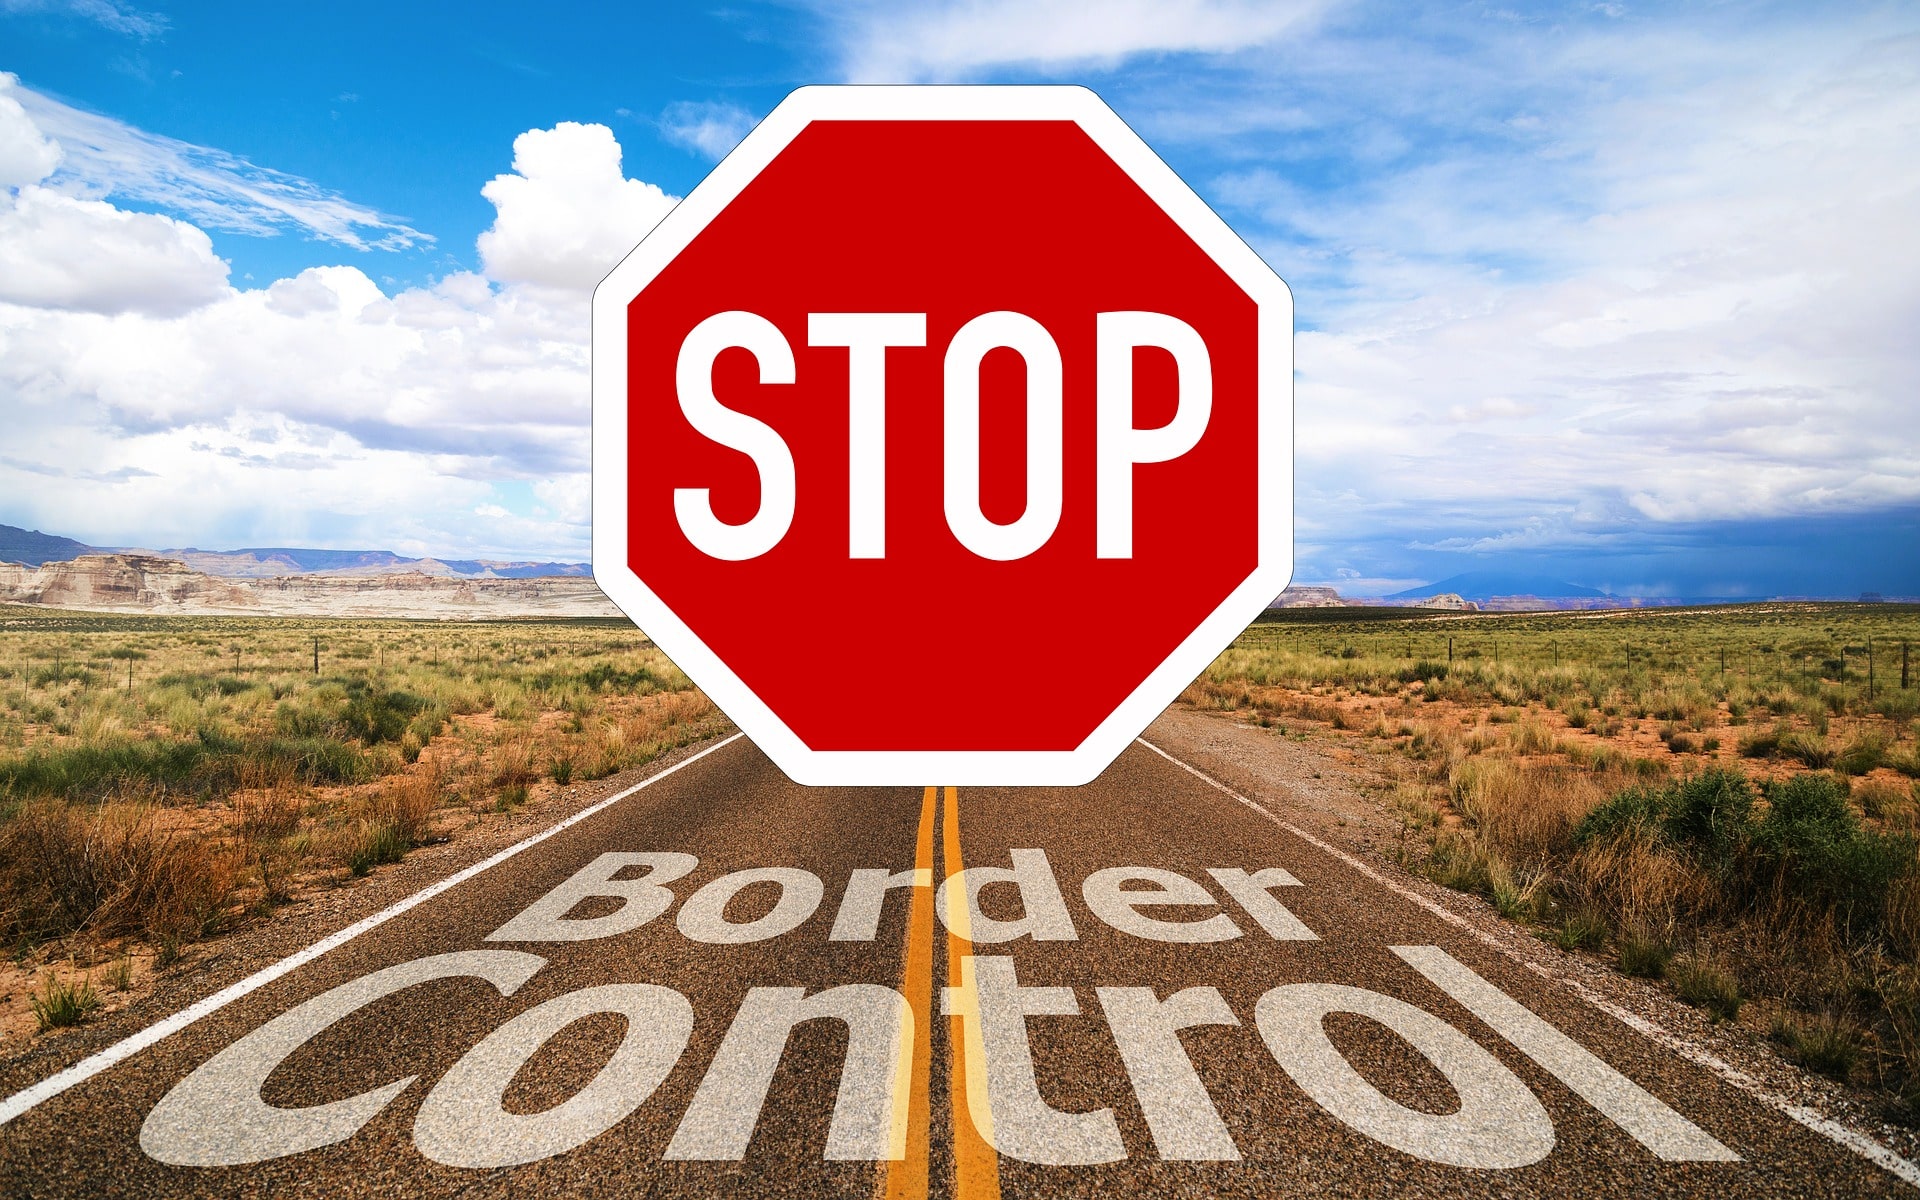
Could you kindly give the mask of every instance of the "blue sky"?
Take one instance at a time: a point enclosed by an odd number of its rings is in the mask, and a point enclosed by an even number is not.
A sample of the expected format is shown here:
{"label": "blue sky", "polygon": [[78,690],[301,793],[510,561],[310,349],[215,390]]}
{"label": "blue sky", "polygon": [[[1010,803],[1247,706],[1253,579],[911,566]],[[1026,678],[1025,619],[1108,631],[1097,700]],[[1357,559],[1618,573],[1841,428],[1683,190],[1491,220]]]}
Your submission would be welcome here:
{"label": "blue sky", "polygon": [[132,5],[115,0],[0,0],[0,234],[0,404],[15,435],[0,442],[0,519],[102,543],[379,547],[457,557],[585,557],[586,294],[592,282],[792,86],[831,81],[1064,81],[1092,85],[1283,274],[1298,300],[1299,580],[1371,595],[1473,569],[1545,567],[1575,583],[1653,595],[1920,594],[1920,414],[1912,384],[1920,357],[1920,16],[1911,6],[1479,4],[1437,8],[1266,0],[664,5]]}

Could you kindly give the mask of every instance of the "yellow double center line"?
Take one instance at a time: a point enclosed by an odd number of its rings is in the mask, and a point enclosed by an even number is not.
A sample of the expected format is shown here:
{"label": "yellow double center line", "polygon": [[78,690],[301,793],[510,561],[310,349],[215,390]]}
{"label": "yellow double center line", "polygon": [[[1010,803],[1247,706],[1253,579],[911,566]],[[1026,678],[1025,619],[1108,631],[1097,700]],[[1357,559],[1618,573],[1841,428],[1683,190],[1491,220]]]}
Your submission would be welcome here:
{"label": "yellow double center line", "polygon": [[[949,1026],[950,1065],[949,1080],[953,1159],[953,1195],[959,1200],[1000,1200],[998,1156],[990,1145],[991,1115],[987,1101],[985,1064],[972,979],[965,960],[973,953],[969,933],[970,911],[964,888],[957,788],[946,787],[941,842],[946,889],[948,984],[957,991]],[[887,1162],[879,1194],[886,1200],[924,1200],[929,1190],[931,1038],[936,1012],[932,983],[934,907],[933,889],[915,887],[908,925],[902,988],[914,1018],[910,1052],[903,1038],[900,1062],[907,1086],[895,1088],[895,1130],[904,1128],[903,1155]],[[936,809],[941,788],[925,788],[917,836],[915,868],[932,871]]]}

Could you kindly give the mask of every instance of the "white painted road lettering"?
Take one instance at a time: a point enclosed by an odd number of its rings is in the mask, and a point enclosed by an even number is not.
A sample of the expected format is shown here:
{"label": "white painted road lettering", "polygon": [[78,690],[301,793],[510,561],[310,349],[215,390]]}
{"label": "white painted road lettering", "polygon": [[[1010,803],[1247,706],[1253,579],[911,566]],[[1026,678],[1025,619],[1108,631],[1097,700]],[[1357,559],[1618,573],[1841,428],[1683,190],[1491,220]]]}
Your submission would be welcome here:
{"label": "white painted road lettering", "polygon": [[[717,944],[740,944],[765,940],[790,932],[812,916],[824,895],[822,881],[815,875],[802,869],[769,867],[737,871],[708,882],[685,901],[676,920],[681,933],[693,941]],[[730,921],[724,913],[729,903],[746,888],[769,882],[779,887],[779,896],[773,907],[759,917],[743,922]]]}
{"label": "white painted road lettering", "polygon": [[794,1026],[807,1019],[836,1018],[847,1025],[848,1047],[824,1152],[827,1160],[876,1160],[901,1156],[906,1130],[894,1128],[894,1092],[902,1031],[910,1037],[913,1029],[911,1009],[896,989],[872,984],[847,984],[806,997],[802,988],[751,988],[666,1151],[666,1159],[736,1161],[744,1158],[773,1078]]}
{"label": "white painted road lettering", "polygon": [[[1541,1161],[1556,1145],[1553,1123],[1537,1095],[1487,1048],[1444,1019],[1405,1000],[1330,982],[1273,986],[1251,1006],[1252,1023],[1276,1065],[1316,1105],[1354,1131],[1416,1159],[1471,1169],[1511,1169]],[[585,1146],[645,1106],[681,1059],[697,1021],[693,1005],[680,991],[652,982],[621,982],[566,992],[510,1017],[461,1056],[426,1096],[413,1123],[413,1143],[424,1157],[448,1166],[491,1169],[538,1161]],[[303,1108],[278,1108],[261,1099],[262,1085],[284,1060],[343,1019],[419,983],[472,976],[512,997],[546,962],[524,951],[478,950],[436,955],[376,971],[305,1000],[213,1056],[174,1087],[148,1114],[139,1141],[153,1159],[181,1166],[230,1166],[296,1154],[347,1140],[416,1080],[410,1075],[351,1098]],[[749,987],[675,1130],[664,1157],[683,1161],[738,1161],[746,1157],[795,1026],[824,1018],[843,1023],[848,1038],[821,1155],[829,1161],[901,1159],[917,1017],[900,990],[876,983],[847,983],[810,994],[803,987]],[[1034,1164],[1069,1167],[1127,1159],[1113,1108],[1061,1112],[1041,1095],[1033,1045],[1050,1037],[1044,1017],[1089,1020],[1073,987],[1021,985],[1011,955],[962,955],[957,986],[941,988],[942,1011],[959,1019],[975,1129],[998,1154]],[[1242,1024],[1217,987],[1192,985],[1161,998],[1152,987],[1099,984],[1093,991],[1159,1159],[1227,1163],[1242,1156],[1181,1036],[1184,1030]],[[1397,945],[1394,955],[1662,1160],[1738,1161],[1731,1150],[1441,949]],[[602,853],[487,937],[490,941],[575,942],[630,933],[673,907],[673,884],[698,868],[696,856],[669,852]],[[973,944],[1079,939],[1047,854],[1031,848],[1010,850],[1011,866],[967,866],[933,893],[937,915]],[[1088,911],[1118,933],[1193,948],[1243,937],[1245,931],[1198,880],[1161,867],[1123,866],[1092,871],[1080,886]],[[723,873],[690,892],[673,922],[689,941],[728,947],[792,934],[817,914],[825,888],[811,871],[761,866]],[[1329,1039],[1324,1021],[1341,1012],[1381,1024],[1434,1067],[1458,1098],[1457,1110],[1441,1115],[1403,1106],[1370,1083]],[[509,1112],[504,1098],[517,1075],[552,1039],[577,1022],[603,1012],[623,1017],[626,1029],[614,1054],[564,1101],[534,1114]],[[932,886],[929,869],[862,868],[851,871],[826,941],[869,942],[877,936],[888,896]],[[1287,870],[1210,868],[1207,874],[1270,939],[1318,940],[1272,891],[1302,885]]]}
{"label": "white painted road lettering", "polygon": [[[665,852],[623,853],[604,853],[491,934],[488,941],[572,941],[593,939],[628,932],[664,913],[673,903],[674,894],[663,885],[685,876],[696,868],[699,860],[691,854]],[[598,917],[569,917],[574,910],[587,901],[617,899],[621,906]],[[628,869],[647,867],[647,874],[634,878],[616,878]]]}
{"label": "white painted road lettering", "polygon": [[1210,868],[1208,873],[1223,889],[1227,891],[1270,936],[1278,940],[1317,940],[1317,936],[1287,908],[1273,897],[1269,889],[1280,886],[1301,886],[1298,880],[1282,868],[1266,868],[1250,874],[1239,868]]}
{"label": "white painted road lettering", "polygon": [[[1473,1168],[1514,1168],[1537,1162],[1554,1148],[1554,1130],[1548,1114],[1524,1083],[1480,1045],[1440,1019],[1401,1000],[1356,987],[1303,982],[1270,989],[1255,1005],[1255,1022],[1272,1055],[1303,1092],[1350,1127],[1386,1145],[1428,1161]],[[1409,1108],[1387,1097],[1356,1070],[1327,1036],[1322,1021],[1332,1013],[1355,1013],[1384,1025],[1433,1064],[1458,1096],[1460,1108],[1450,1115],[1436,1115]]]}
{"label": "white painted road lettering", "polygon": [[[602,854],[487,937],[490,941],[581,941],[629,933],[669,910],[676,896],[666,885],[689,875],[699,864],[694,855],[667,852],[613,853]],[[768,866],[735,871],[709,881],[685,899],[675,922],[688,939],[709,944],[741,944],[766,940],[793,932],[814,915],[825,891],[821,880],[809,871]],[[956,875],[968,901],[970,941],[988,945],[1028,938],[1037,941],[1073,941],[1079,938],[1048,857],[1039,849],[1010,850],[1011,867],[972,866]],[[1182,921],[1142,912],[1141,908],[1219,907],[1219,901],[1193,878],[1163,868],[1128,866],[1095,870],[1081,885],[1082,898],[1095,916],[1116,930],[1143,939],[1172,943],[1212,943],[1240,937],[1244,931],[1224,911]],[[857,868],[851,872],[827,939],[831,941],[871,941],[877,934],[887,897],[893,890],[932,886],[928,869]],[[1315,940],[1318,936],[1272,895],[1271,888],[1301,884],[1283,868],[1269,867],[1250,872],[1240,868],[1209,868],[1208,873],[1266,934],[1278,940]],[[749,921],[728,920],[725,910],[742,892],[761,882],[777,885],[780,896],[769,911]],[[991,887],[994,898],[1012,900],[1019,916],[996,918],[981,912],[981,893]],[[960,890],[944,885],[935,894],[936,913],[948,927],[949,892]],[[613,911],[588,916],[574,915],[583,905],[616,901]]]}
{"label": "white painted road lettering", "polygon": [[[1172,943],[1200,943],[1227,940],[1241,936],[1240,928],[1222,912],[1200,919],[1175,921],[1149,916],[1138,911],[1140,906],[1217,906],[1217,902],[1201,885],[1173,871],[1144,867],[1119,867],[1100,870],[1088,876],[1082,887],[1083,898],[1089,909],[1111,927],[1141,938]],[[1122,885],[1131,882],[1148,882],[1155,886],[1148,889],[1124,889]]]}
{"label": "white painted road lettering", "polygon": [[1180,1041],[1179,1031],[1203,1025],[1235,1026],[1240,1023],[1215,987],[1189,987],[1159,1001],[1150,987],[1099,987],[1096,992],[1160,1157],[1169,1160],[1208,1161],[1238,1161],[1240,1154]]}
{"label": "white painted road lettering", "polygon": [[1051,1165],[1085,1165],[1118,1161],[1127,1157],[1111,1109],[1069,1114],[1052,1108],[1039,1093],[1026,1022],[1033,1016],[1077,1016],[1080,1010],[1072,987],[1026,987],[1017,982],[1013,958],[972,956],[962,959],[962,985],[944,989],[946,1012],[967,1021],[969,1042],[983,1047],[990,1121],[975,1120],[983,1135],[999,1153],[1029,1162]]}
{"label": "white painted road lettering", "polygon": [[432,980],[465,977],[487,980],[503,995],[511,995],[546,964],[544,959],[528,953],[501,950],[455,952],[402,963],[337,986],[286,1011],[213,1056],[173,1088],[150,1112],[139,1133],[142,1150],[159,1161],[186,1166],[227,1166],[261,1161],[335,1144],[353,1135],[418,1077],[408,1076],[349,1099],[298,1109],[271,1107],[261,1097],[261,1087],[276,1067],[306,1043],[342,1019],[397,992]]}
{"label": "white painted road lettering", "polygon": [[876,937],[886,895],[892,888],[931,887],[931,871],[926,868],[891,871],[885,868],[860,868],[852,871],[829,937],[830,941],[871,941]]}
{"label": "white painted road lettering", "polygon": [[1516,1001],[1435,946],[1393,948],[1393,952],[1658,1156],[1669,1161],[1737,1161],[1739,1156]]}
{"label": "white painted road lettering", "polygon": [[[512,1018],[462,1057],[433,1088],[421,1107],[414,1126],[414,1144],[427,1157],[451,1167],[494,1168],[531,1162],[569,1151],[600,1135],[641,1106],[670,1073],[688,1043],[694,1024],[693,1008],[684,994],[651,984],[617,984],[588,988],[558,996]],[[523,1067],[551,1038],[575,1022],[599,1013],[619,1014],[627,1021],[623,1040],[597,1075],[569,1099],[545,1111],[521,1115],[506,1111],[503,1094]]]}
{"label": "white painted road lettering", "polygon": [[[949,895],[963,890],[968,909],[966,937],[976,944],[1002,943],[1029,936],[1033,941],[1072,941],[1078,938],[1055,876],[1044,852],[1038,849],[1014,849],[1009,852],[1013,867],[968,866],[955,876],[960,887],[944,886],[936,892],[936,914],[949,930],[956,928],[949,912]],[[990,885],[1003,890],[1010,886],[1020,898],[1021,917],[996,920],[981,913],[980,893]]]}

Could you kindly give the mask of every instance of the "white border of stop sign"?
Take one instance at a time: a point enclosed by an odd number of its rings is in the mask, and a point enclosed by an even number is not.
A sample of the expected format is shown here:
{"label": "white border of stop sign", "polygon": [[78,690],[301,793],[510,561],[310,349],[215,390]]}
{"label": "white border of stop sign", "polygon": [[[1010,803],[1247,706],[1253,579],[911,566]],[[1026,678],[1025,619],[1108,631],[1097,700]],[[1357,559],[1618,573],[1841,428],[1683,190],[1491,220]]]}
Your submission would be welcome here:
{"label": "white border of stop sign", "polygon": [[[835,86],[802,88],[792,93],[607,276],[593,296],[593,571],[599,587],[797,783],[816,785],[1079,785],[1097,776],[1290,582],[1293,564],[1293,303],[1287,285],[1096,95],[1086,88],[1059,86]],[[635,573],[628,561],[629,414],[626,341],[628,304],[810,123],[819,120],[1074,121],[1255,303],[1258,310],[1258,563],[1252,573],[1074,749],[1066,751],[823,751],[812,749]],[[1087,603],[1085,597],[1062,597],[1061,603]]]}

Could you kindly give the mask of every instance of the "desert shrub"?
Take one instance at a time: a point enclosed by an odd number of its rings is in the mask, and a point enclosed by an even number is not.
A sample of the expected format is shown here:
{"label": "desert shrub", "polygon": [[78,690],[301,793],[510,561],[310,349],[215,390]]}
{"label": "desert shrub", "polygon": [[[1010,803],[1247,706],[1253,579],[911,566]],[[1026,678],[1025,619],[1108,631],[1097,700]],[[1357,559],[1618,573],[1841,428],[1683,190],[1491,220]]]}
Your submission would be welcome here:
{"label": "desert shrub", "polygon": [[398,742],[407,731],[411,720],[427,706],[427,701],[410,693],[367,687],[353,690],[340,718],[348,736],[358,738],[369,746],[386,742]]}
{"label": "desert shrub", "polygon": [[1721,873],[1729,869],[1747,838],[1752,818],[1753,788],[1740,771],[1712,768],[1668,785],[1663,791],[1665,802],[1664,832],[1671,842],[1689,848],[1695,860]]}
{"label": "desert shrub", "polygon": [[247,752],[256,762],[282,765],[308,785],[347,784],[366,782],[375,776],[375,763],[368,755],[355,746],[323,736],[267,737],[248,745]]}
{"label": "desert shrub", "polygon": [[133,962],[131,954],[123,952],[108,964],[103,975],[103,982],[114,992],[125,992],[131,987],[133,975]]}
{"label": "desert shrub", "polygon": [[1512,735],[1512,747],[1519,754],[1552,754],[1557,748],[1555,739],[1549,730],[1538,721],[1528,720],[1518,724]]}
{"label": "desert shrub", "polygon": [[490,780],[495,787],[524,787],[534,782],[540,775],[535,765],[534,748],[528,740],[516,739],[498,744],[489,756]]}
{"label": "desert shrub", "polygon": [[1920,748],[1903,751],[1891,750],[1886,756],[1885,765],[1903,775],[1913,778],[1920,778]]}
{"label": "desert shrub", "polygon": [[443,793],[443,780],[439,773],[425,770],[393,777],[378,789],[368,802],[370,818],[374,823],[392,828],[409,848],[424,841],[431,815],[440,805]]}
{"label": "desert shrub", "polygon": [[1443,761],[1450,760],[1461,752],[1458,740],[1449,728],[1423,723],[1415,727],[1406,750],[1409,756],[1417,760],[1439,759]]}
{"label": "desert shrub", "polygon": [[266,687],[261,682],[228,675],[223,676],[200,673],[169,672],[155,681],[157,688],[174,689],[195,700],[205,699],[215,695],[230,697],[253,689]]}
{"label": "desert shrub", "polygon": [[1545,914],[1550,898],[1547,871],[1542,868],[1516,870],[1496,855],[1489,858],[1488,889],[1496,909],[1509,920],[1539,921]]}
{"label": "desert shrub", "polygon": [[1471,824],[1473,833],[1501,858],[1534,872],[1570,852],[1572,830],[1601,795],[1588,774],[1559,765],[1525,765],[1509,759],[1466,759],[1454,765],[1448,775],[1453,802]]}
{"label": "desert shrub", "polygon": [[101,936],[137,934],[155,941],[188,939],[204,932],[217,918],[234,885],[234,864],[199,838],[161,829],[150,806],[113,802],[88,811],[54,800],[23,806],[0,831],[0,933],[10,940],[33,943],[85,931]]}
{"label": "desert shrub", "polygon": [[444,702],[432,701],[422,703],[409,720],[402,741],[411,736],[422,748],[442,731],[450,717],[450,707]]}
{"label": "desert shrub", "polygon": [[1657,786],[1641,786],[1624,789],[1590,811],[1573,831],[1573,840],[1584,846],[1636,838],[1679,851],[1693,863],[1722,873],[1728,870],[1750,834],[1753,788],[1743,773],[1723,768],[1711,768],[1696,775]]}
{"label": "desert shrub", "polygon": [[[648,694],[667,688],[668,682],[646,665],[635,668],[619,668],[607,663],[598,663],[575,676],[580,684],[593,691],[610,691],[629,694]],[[548,677],[540,676],[535,679],[535,686],[549,686]]]}
{"label": "desert shrub", "polygon": [[1486,894],[1492,890],[1492,864],[1486,850],[1475,838],[1451,830],[1436,840],[1423,869],[1428,878],[1441,885],[1458,890]]}
{"label": "desert shrub", "polygon": [[1395,677],[1401,683],[1426,682],[1445,679],[1449,672],[1448,664],[1422,660],[1397,672]]}
{"label": "desert shrub", "polygon": [[1753,845],[1786,893],[1813,904],[1832,908],[1848,921],[1876,927],[1883,918],[1891,884],[1914,870],[1915,844],[1909,835],[1874,833],[1863,826],[1848,802],[1848,789],[1842,781],[1828,774],[1802,773],[1767,787],[1768,813],[1753,831]]}

